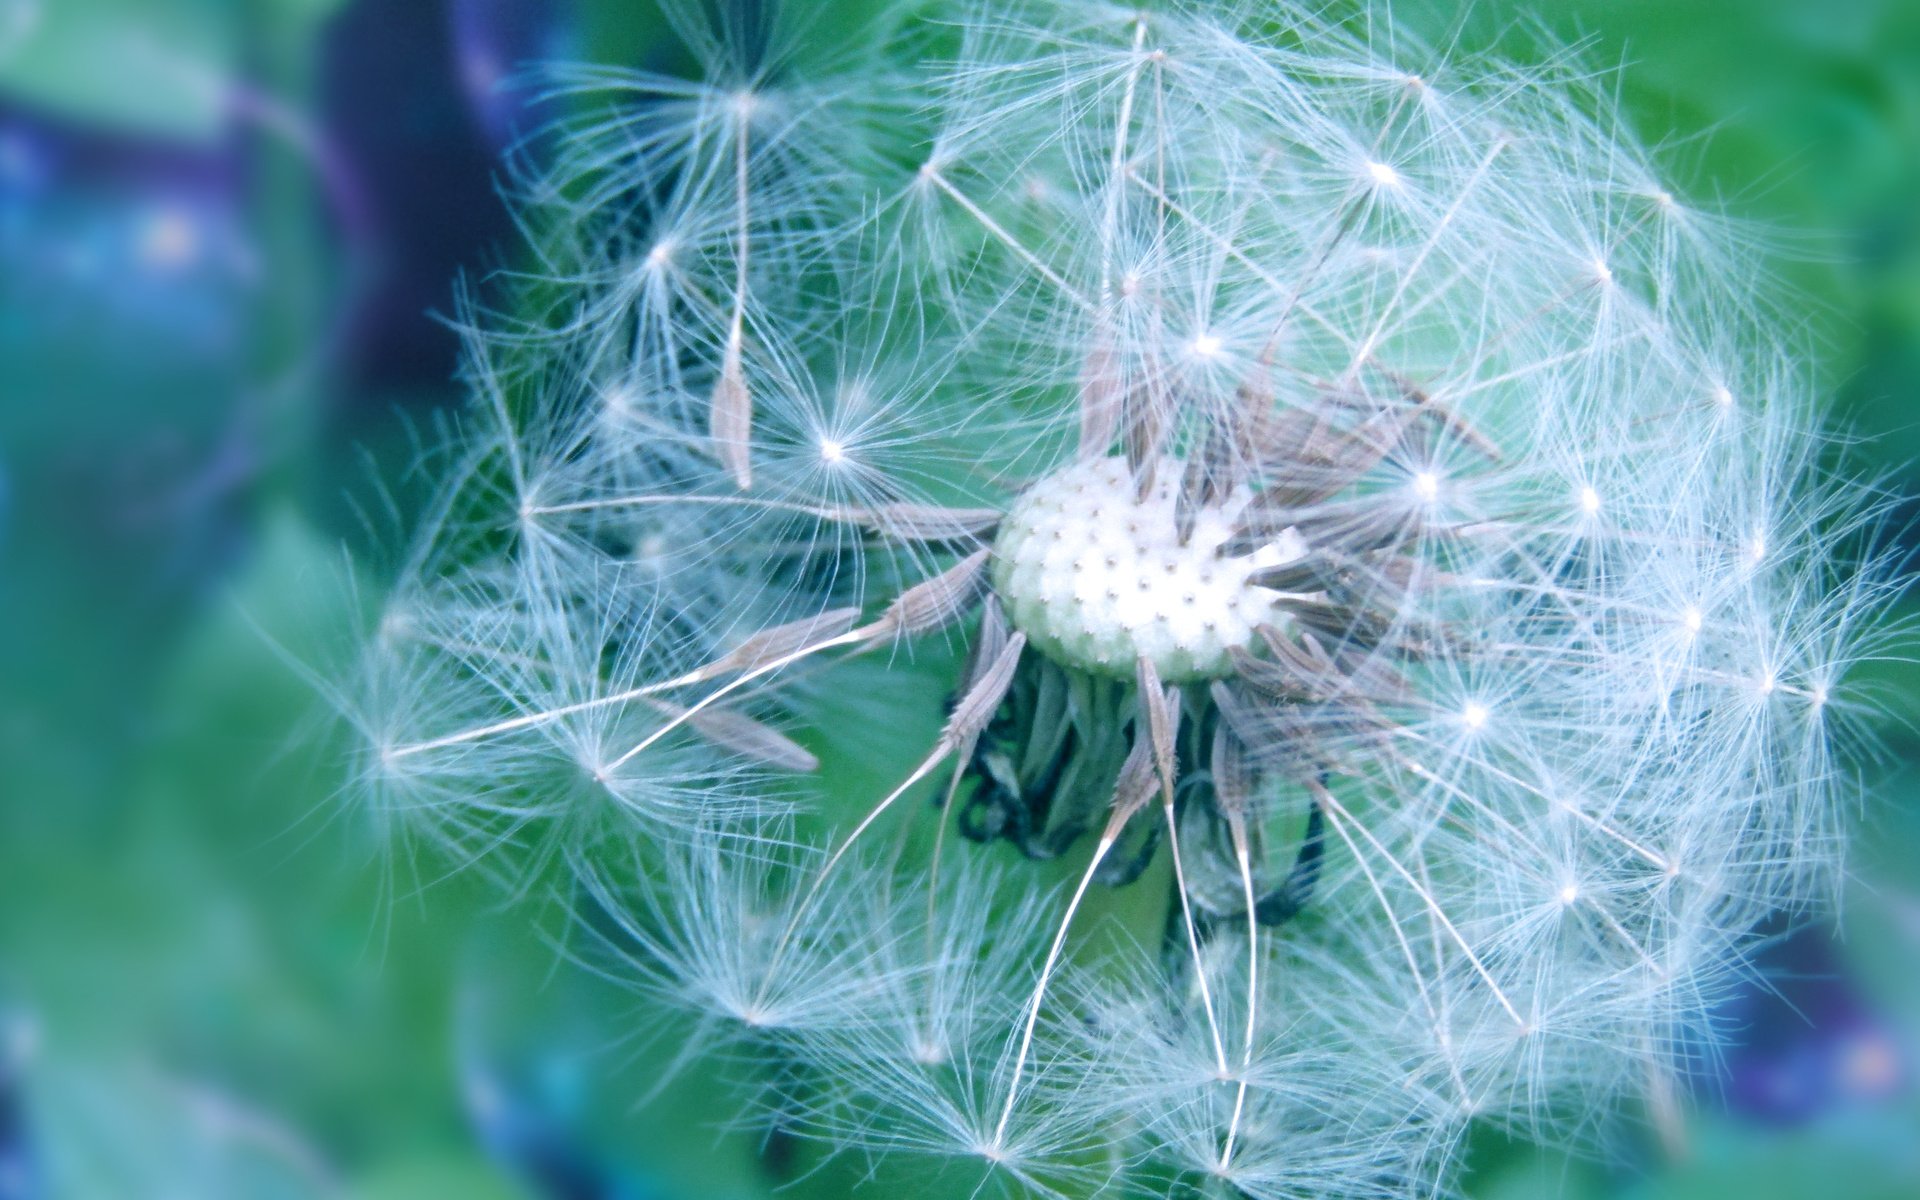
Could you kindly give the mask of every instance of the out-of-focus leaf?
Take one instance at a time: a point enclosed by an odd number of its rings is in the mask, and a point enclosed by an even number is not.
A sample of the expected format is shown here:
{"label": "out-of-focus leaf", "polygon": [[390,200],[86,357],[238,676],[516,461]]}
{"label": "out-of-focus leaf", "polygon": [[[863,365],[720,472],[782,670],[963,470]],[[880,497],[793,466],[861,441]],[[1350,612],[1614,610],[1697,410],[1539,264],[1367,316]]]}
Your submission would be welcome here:
{"label": "out-of-focus leaf", "polygon": [[1509,1143],[1506,1152],[1491,1161],[1482,1161],[1475,1173],[1471,1194],[1473,1200],[1539,1200],[1543,1197],[1552,1197],[1556,1200],[1595,1200],[1605,1194],[1597,1179],[1593,1165],[1557,1152],[1544,1150],[1521,1143]]}
{"label": "out-of-focus leaf", "polygon": [[138,133],[204,141],[217,135],[239,47],[231,8],[214,0],[0,0],[0,94],[55,110],[73,118]]}
{"label": "out-of-focus leaf", "polygon": [[428,1197],[456,1197],[462,1200],[537,1200],[532,1193],[478,1156],[441,1155],[409,1160],[380,1169],[357,1181],[347,1189],[345,1200],[421,1200]]}
{"label": "out-of-focus leaf", "polygon": [[1920,1149],[1913,1137],[1912,1111],[1880,1110],[1838,1114],[1820,1126],[1795,1131],[1717,1126],[1706,1129],[1697,1137],[1693,1158],[1624,1193],[1627,1200],[1910,1200],[1920,1193]]}
{"label": "out-of-focus leaf", "polygon": [[[108,1066],[55,1053],[29,1069],[27,1136],[50,1195],[66,1200],[122,1200],[126,1197],[193,1197],[197,1200],[335,1200],[330,1168],[316,1149],[274,1112],[257,1108],[246,1099],[188,1079],[170,1077],[144,1064],[123,1062]],[[5,1190],[6,1176],[0,1176],[0,1195],[16,1195]]]}

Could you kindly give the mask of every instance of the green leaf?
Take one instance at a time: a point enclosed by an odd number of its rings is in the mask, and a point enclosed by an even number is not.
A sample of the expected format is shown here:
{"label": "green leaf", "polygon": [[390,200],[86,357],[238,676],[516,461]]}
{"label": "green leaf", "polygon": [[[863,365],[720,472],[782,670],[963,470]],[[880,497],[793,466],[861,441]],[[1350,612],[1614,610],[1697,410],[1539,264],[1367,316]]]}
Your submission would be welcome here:
{"label": "green leaf", "polygon": [[419,1200],[423,1197],[459,1197],[463,1200],[532,1200],[532,1193],[478,1156],[439,1155],[405,1160],[379,1169],[358,1181],[347,1189],[347,1200]]}
{"label": "green leaf", "polygon": [[0,21],[0,96],[48,108],[62,115],[139,134],[205,142],[219,134],[227,88],[236,66],[239,40],[231,9],[208,0],[0,0]]}

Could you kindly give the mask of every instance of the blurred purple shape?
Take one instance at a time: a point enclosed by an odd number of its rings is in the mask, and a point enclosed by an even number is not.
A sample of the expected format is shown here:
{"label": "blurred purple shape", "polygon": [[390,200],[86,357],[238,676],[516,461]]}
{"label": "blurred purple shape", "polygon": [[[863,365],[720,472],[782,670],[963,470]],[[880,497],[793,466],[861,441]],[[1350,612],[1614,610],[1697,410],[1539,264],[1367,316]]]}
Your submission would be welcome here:
{"label": "blurred purple shape", "polygon": [[46,143],[25,122],[9,121],[0,124],[0,202],[34,197],[43,191],[50,177],[52,165]]}
{"label": "blurred purple shape", "polygon": [[[465,3],[452,2],[448,12],[429,4],[351,5],[326,28],[323,74],[324,124],[345,166],[359,182],[369,239],[370,278],[346,346],[349,403],[388,412],[397,399],[452,403],[456,340],[429,315],[448,308],[457,274],[481,263],[487,250],[506,239],[512,226],[493,186],[497,155],[475,106],[459,39],[468,38],[476,63],[511,63],[517,51],[500,30],[530,27],[531,16],[489,25]],[[550,7],[549,0],[488,6],[506,13],[538,14]]]}
{"label": "blurred purple shape", "polygon": [[574,6],[567,0],[449,0],[448,25],[457,78],[481,130],[493,146],[504,149],[525,131],[521,124],[528,115],[529,95],[505,85],[529,65],[578,56]]}
{"label": "blurred purple shape", "polygon": [[154,339],[148,353],[220,362],[237,350],[248,296],[259,284],[259,262],[242,212],[245,169],[236,146],[186,147],[134,138],[0,106],[0,268],[8,301],[5,335],[32,349],[65,337],[122,345],[129,339]]}
{"label": "blurred purple shape", "polygon": [[0,1200],[38,1200],[43,1191],[40,1171],[32,1143],[25,1101],[25,1071],[35,1038],[32,1025],[27,1019],[0,1011]]}
{"label": "blurred purple shape", "polygon": [[1889,1100],[1908,1088],[1910,1063],[1893,1028],[1874,1011],[1835,951],[1832,930],[1812,925],[1781,936],[1761,952],[1756,963],[1757,978],[1723,1007],[1720,1020],[1732,1045],[1726,1050],[1726,1102],[1733,1113],[1766,1124],[1795,1125],[1813,1121],[1837,1110]]}

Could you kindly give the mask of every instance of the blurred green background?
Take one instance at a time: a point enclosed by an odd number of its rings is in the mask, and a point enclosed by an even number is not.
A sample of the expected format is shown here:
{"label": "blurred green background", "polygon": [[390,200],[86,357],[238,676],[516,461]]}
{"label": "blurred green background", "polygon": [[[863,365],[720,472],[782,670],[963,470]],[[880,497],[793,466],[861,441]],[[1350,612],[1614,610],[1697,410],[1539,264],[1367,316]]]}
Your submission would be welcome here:
{"label": "blurred green background", "polygon": [[[807,1162],[721,1127],[734,1099],[696,1076],[638,1108],[662,1064],[622,1032],[662,1022],[617,987],[560,964],[526,910],[430,861],[392,861],[342,801],[343,774],[312,686],[289,664],[329,660],[372,598],[339,587],[347,560],[377,588],[377,542],[353,504],[375,478],[404,497],[415,431],[456,404],[453,336],[429,316],[449,305],[455,273],[513,260],[514,234],[492,184],[500,152],[538,116],[500,81],[523,62],[564,57],[672,68],[680,55],[646,0],[0,0],[0,1200],[46,1196],[680,1198],[769,1196]],[[1811,250],[1782,263],[1821,366],[1847,469],[1883,477],[1896,495],[1920,493],[1920,2],[1901,0],[1481,0],[1460,40],[1530,53],[1545,42],[1583,40],[1590,63],[1622,67],[1618,93],[1639,134],[1662,145],[1679,192],[1723,201]],[[1701,1083],[1686,1157],[1672,1162],[1628,1129],[1608,1167],[1486,1135],[1471,1147],[1475,1197],[1920,1197],[1920,668],[1889,662],[1870,670],[1887,755],[1862,781],[1860,846],[1844,938],[1823,926],[1780,940],[1764,956],[1776,985],[1732,1002],[1725,1078]],[[1438,42],[1458,32],[1445,6],[1400,3],[1399,16]],[[856,1175],[829,1170],[784,1195],[839,1196]],[[816,0],[828,20],[855,15],[868,0]],[[1893,523],[1912,545],[1912,504]]]}

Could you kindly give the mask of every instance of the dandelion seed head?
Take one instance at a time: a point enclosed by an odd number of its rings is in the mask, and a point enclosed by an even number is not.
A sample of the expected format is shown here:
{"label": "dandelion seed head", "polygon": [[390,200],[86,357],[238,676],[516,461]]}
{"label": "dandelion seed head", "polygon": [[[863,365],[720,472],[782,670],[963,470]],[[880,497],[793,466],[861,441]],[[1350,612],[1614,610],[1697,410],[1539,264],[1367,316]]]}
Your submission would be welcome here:
{"label": "dandelion seed head", "polygon": [[[1562,69],[1475,67],[1287,2],[1260,17],[1186,4],[1137,13],[1069,0],[965,17],[951,65],[924,71],[882,36],[809,66],[802,6],[775,6],[764,57],[720,33],[691,35],[701,78],[562,67],[558,87],[606,102],[556,127],[553,158],[516,189],[543,276],[464,320],[475,408],[350,697],[373,806],[469,861],[565,862],[614,925],[607,954],[649,1000],[693,1010],[725,1051],[773,1048],[792,1069],[768,1119],[841,1147],[987,1161],[1009,1187],[1060,1191],[1110,1160],[1125,1190],[1378,1198],[1441,1191],[1466,1117],[1574,1137],[1561,1112],[1602,1113],[1674,1067],[1766,912],[1813,909],[1838,873],[1839,688],[1886,590],[1839,553],[1872,503],[1822,470],[1800,365],[1778,351],[1755,245],[1710,212],[1679,206],[1589,79]],[[866,799],[812,771],[859,724],[876,731],[857,757],[895,781]],[[840,720],[880,679],[897,683],[883,720]],[[1100,905],[1110,888],[1165,889],[1150,905]],[[1070,862],[1068,886],[1052,889],[1026,860]],[[1110,930],[1146,908],[1172,920]]]}
{"label": "dandelion seed head", "polygon": [[1260,569],[1278,566],[1299,553],[1296,539],[1236,559],[1222,553],[1234,523],[1230,506],[1212,506],[1198,513],[1184,543],[1177,526],[1173,463],[1163,464],[1159,481],[1143,499],[1123,459],[1111,457],[1069,466],[1030,487],[1009,513],[994,547],[994,584],[1012,620],[1044,652],[1081,669],[1130,677],[1139,658],[1151,660],[1164,680],[1181,681],[1219,676],[1228,669],[1230,651],[1249,645],[1256,625],[1277,619],[1274,594],[1251,580]]}

